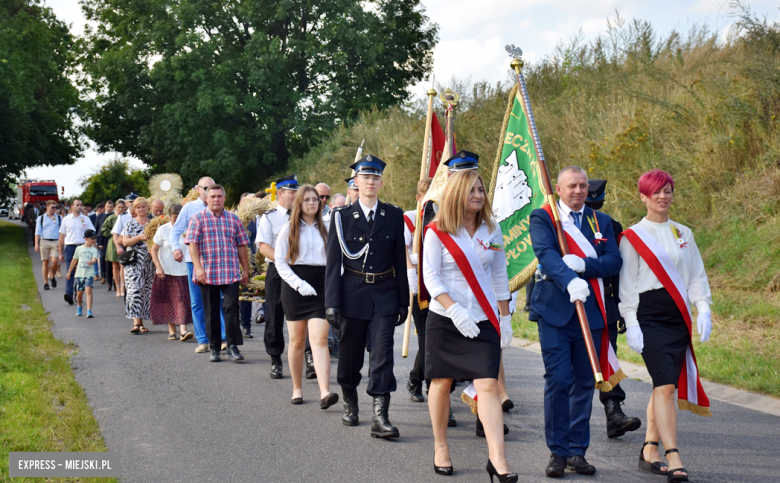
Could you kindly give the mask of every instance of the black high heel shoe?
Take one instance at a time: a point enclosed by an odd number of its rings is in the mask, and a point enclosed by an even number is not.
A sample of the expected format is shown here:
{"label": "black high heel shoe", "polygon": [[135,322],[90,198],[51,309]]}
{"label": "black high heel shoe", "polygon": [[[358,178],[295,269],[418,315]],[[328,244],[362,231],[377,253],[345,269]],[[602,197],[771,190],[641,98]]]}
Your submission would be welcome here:
{"label": "black high heel shoe", "polygon": [[658,446],[658,442],[645,441],[640,452],[638,467],[641,470],[649,471],[657,475],[667,475],[667,471],[660,468],[664,467],[668,467],[668,465],[662,461],[660,462],[649,462],[645,460],[643,453],[644,447],[648,445]]}
{"label": "black high heel shoe", "polygon": [[[437,466],[435,462],[435,453],[434,458],[433,464],[435,473],[440,475],[449,476],[453,474],[453,467],[451,463],[450,466]],[[439,445],[443,446],[447,443],[435,443],[435,445]]]}
{"label": "black high heel shoe", "polygon": [[498,479],[499,483],[514,483],[518,482],[518,476],[516,473],[498,474],[489,458],[486,468],[491,480],[491,483],[493,483],[493,478],[495,475]]}
{"label": "black high heel shoe", "polygon": [[[689,482],[689,478],[687,470],[683,467],[671,469],[667,466],[667,483],[684,483]],[[672,448],[665,451],[665,455],[672,453],[680,453],[676,448]],[[674,474],[676,473],[684,473],[682,474]]]}

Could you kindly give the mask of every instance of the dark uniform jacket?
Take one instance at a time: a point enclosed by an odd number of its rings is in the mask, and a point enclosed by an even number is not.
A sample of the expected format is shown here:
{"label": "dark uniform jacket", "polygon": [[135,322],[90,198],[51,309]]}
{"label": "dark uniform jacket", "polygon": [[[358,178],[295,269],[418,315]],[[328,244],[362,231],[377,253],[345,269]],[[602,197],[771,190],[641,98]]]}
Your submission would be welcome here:
{"label": "dark uniform jacket", "polygon": [[[409,306],[409,291],[406,273],[406,257],[403,228],[403,211],[397,206],[377,201],[374,218],[373,229],[369,230],[369,225],[359,203],[338,208],[332,211],[327,246],[325,288],[325,308],[339,308],[343,316],[363,320],[372,320],[374,307],[380,316],[392,316],[398,314],[400,306]],[[368,283],[347,270],[377,274],[395,269],[395,277],[380,282]],[[354,260],[343,255],[339,239],[336,213],[340,214],[344,242],[350,253],[357,253],[368,243],[368,253]]]}
{"label": "dark uniform jacket", "polygon": [[[619,296],[619,273],[602,279],[605,290],[605,309],[607,316],[607,322],[608,326],[612,326],[621,321],[621,327],[624,323],[619,311],[618,305],[620,301]],[[611,219],[612,228],[615,236],[619,242],[619,237],[623,230],[622,226],[618,221]]]}

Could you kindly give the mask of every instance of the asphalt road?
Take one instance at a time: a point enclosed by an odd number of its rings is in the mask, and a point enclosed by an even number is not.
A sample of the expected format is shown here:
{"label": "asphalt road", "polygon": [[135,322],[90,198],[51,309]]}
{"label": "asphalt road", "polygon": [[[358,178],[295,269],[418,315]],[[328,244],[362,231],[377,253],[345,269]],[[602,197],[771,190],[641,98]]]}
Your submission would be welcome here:
{"label": "asphalt road", "polygon": [[[289,404],[292,388],[285,356],[285,379],[269,379],[270,360],[262,343],[262,326],[252,324],[257,338],[246,340],[242,350],[246,363],[208,363],[208,354],[194,354],[195,342],[167,341],[167,326],[151,326],[149,334],[131,335],[132,322],[124,317],[124,304],[100,284],[95,288],[94,320],[75,316],[75,307],[63,302],[64,277],[55,289],[43,291],[40,276],[40,257],[30,248],[43,306],[50,312],[55,337],[79,346],[71,362],[76,378],[85,391],[109,450],[121,453],[123,482],[259,481],[264,482],[311,481],[324,482],[379,481],[410,482],[443,481],[432,469],[433,441],[426,404],[411,402],[405,388],[412,360],[400,358],[402,328],[396,331],[396,374],[399,389],[393,396],[389,415],[402,436],[396,442],[369,438],[371,399],[360,389],[361,426],[347,428],[340,423],[341,403],[325,411],[319,410],[316,381],[305,382],[303,406]],[[775,450],[780,446],[780,418],[715,401],[712,418],[703,418],[678,410],[678,445],[693,482],[767,482],[780,480]],[[504,416],[511,432],[506,436],[506,452],[510,465],[523,482],[549,481],[543,471],[549,456],[543,433],[543,367],[540,355],[510,346],[504,356],[510,394],[517,407]],[[565,480],[611,482],[666,481],[637,469],[637,459],[644,435],[642,429],[613,440],[606,438],[604,412],[596,397],[592,420],[592,442],[586,458],[599,469],[595,477],[567,473]],[[485,440],[474,436],[474,418],[459,398],[460,389],[453,394],[453,410],[459,426],[448,431],[456,481],[486,481],[487,448]],[[622,384],[628,395],[624,411],[646,421],[645,410],[652,386],[629,379]],[[338,392],[333,361],[331,378],[333,390]],[[417,354],[415,337],[409,354]]]}

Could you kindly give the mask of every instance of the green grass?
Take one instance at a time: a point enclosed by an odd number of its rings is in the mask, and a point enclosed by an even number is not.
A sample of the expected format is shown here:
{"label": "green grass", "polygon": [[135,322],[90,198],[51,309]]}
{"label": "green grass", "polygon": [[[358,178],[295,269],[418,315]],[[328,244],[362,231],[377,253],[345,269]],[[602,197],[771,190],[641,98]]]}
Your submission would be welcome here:
{"label": "green grass", "polygon": [[[75,351],[74,347],[56,340],[51,331],[51,324],[40,302],[23,229],[20,226],[0,220],[0,468],[0,480],[9,482],[8,452],[58,452],[62,451],[103,452],[106,448],[82,388],[76,382],[68,360]],[[81,478],[68,481],[106,481],[106,478]],[[32,479],[16,479],[12,481],[32,481]]]}
{"label": "green grass", "polygon": [[[749,319],[748,314],[758,312],[763,318],[768,313],[777,314],[777,306],[758,300],[758,296],[746,296],[724,290],[714,291],[713,333],[709,341],[703,344],[698,342],[698,334],[694,331],[694,348],[702,377],[714,382],[780,398],[780,345],[775,327],[752,327],[743,320]],[[515,314],[513,321],[514,336],[538,342],[537,324],[528,320],[526,312],[520,311]],[[618,358],[640,365],[645,365],[640,355],[629,349],[623,334],[618,337]],[[516,305],[523,307],[525,300],[523,289]],[[746,318],[738,319],[734,313],[742,313]],[[732,313],[724,318],[723,313]]]}

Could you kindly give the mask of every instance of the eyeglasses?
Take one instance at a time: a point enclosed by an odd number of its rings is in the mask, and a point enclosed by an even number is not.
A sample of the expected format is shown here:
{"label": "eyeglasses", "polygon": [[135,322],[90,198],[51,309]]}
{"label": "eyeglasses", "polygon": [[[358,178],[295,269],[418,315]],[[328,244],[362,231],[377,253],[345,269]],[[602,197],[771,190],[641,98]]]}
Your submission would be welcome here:
{"label": "eyeglasses", "polygon": [[319,198],[325,200],[326,200],[330,199],[330,195],[320,195]]}
{"label": "eyeglasses", "polygon": [[302,201],[305,203],[318,203],[320,199],[316,198],[304,198]]}

